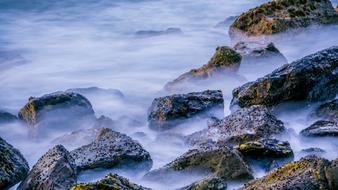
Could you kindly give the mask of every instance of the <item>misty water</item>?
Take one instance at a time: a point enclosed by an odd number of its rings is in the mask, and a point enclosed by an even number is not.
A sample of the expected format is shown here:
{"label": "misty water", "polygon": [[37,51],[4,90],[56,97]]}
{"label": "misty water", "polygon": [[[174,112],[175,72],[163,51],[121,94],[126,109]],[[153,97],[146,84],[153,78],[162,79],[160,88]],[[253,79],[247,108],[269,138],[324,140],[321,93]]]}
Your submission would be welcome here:
{"label": "misty water", "polygon": [[[20,108],[26,104],[30,96],[38,96],[71,88],[89,87],[94,86],[107,89],[119,89],[125,96],[96,96],[86,97],[91,101],[97,117],[104,115],[123,122],[113,129],[127,134],[140,142],[151,155],[154,162],[153,169],[158,168],[173,160],[189,149],[183,142],[180,135],[187,135],[207,127],[205,120],[196,120],[173,129],[170,136],[150,130],[147,125],[147,111],[153,99],[164,94],[160,92],[164,85],[190,69],[200,67],[208,61],[218,46],[234,46],[228,35],[228,24],[216,27],[216,25],[229,17],[237,15],[266,1],[258,0],[207,0],[177,0],[61,0],[57,1],[47,0],[0,0],[0,53],[9,54],[0,64],[0,108],[16,115]],[[330,26],[314,26],[300,31],[293,31],[267,39],[260,39],[264,41],[271,40],[286,58],[290,62],[325,48],[338,44],[338,25]],[[316,105],[297,103],[279,106],[274,112],[292,131],[287,138],[295,153],[296,160],[302,156],[296,153],[305,148],[318,147],[327,151],[326,158],[332,159],[338,156],[338,140],[333,138],[303,139],[298,137],[298,133],[313,122],[307,115]],[[8,124],[0,126],[0,136],[20,150],[31,166],[50,148],[54,146],[53,139],[70,132],[66,130],[56,130],[40,137],[32,136],[28,128],[19,124]],[[142,185],[156,189],[173,189],[187,185],[202,177],[197,174],[175,178],[175,184],[146,181],[142,180],[142,173],[132,172],[123,169],[113,170],[105,170],[84,172],[78,177],[79,182],[95,181],[110,172],[117,172]],[[224,92],[225,104],[224,116],[230,114],[229,105],[232,97],[231,93],[232,89],[248,81],[254,80],[269,73],[282,65],[266,65],[259,63],[253,65],[242,65],[238,73],[246,79],[242,81],[221,81],[210,86],[203,86],[202,89],[212,89],[219,88]],[[134,34],[141,30],[165,30],[171,27],[180,28],[183,32],[150,37],[139,37]],[[264,172],[257,170],[255,176],[262,176]],[[84,123],[80,126],[88,129],[90,124]],[[10,58],[13,54],[16,57],[14,61]],[[68,149],[74,148],[64,143]],[[333,1],[335,7],[338,1]]]}

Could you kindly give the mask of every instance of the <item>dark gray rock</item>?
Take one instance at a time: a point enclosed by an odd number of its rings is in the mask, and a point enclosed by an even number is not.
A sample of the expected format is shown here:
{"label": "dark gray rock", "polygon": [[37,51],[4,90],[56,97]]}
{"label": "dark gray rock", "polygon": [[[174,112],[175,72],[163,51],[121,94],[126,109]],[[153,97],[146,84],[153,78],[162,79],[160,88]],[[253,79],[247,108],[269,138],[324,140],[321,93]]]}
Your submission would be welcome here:
{"label": "dark gray rock", "polygon": [[122,98],[124,97],[123,93],[119,90],[115,89],[105,89],[97,87],[88,87],[86,88],[74,88],[66,90],[65,92],[71,92],[80,94],[88,98],[93,97],[105,97],[118,98]]}
{"label": "dark gray rock", "polygon": [[325,121],[321,120],[316,122],[309,127],[305,129],[300,132],[301,135],[310,137],[327,136],[338,136],[338,125],[336,122],[330,121]]}
{"label": "dark gray rock", "polygon": [[201,92],[196,92],[185,94],[177,94],[169,96],[157,98],[153,100],[151,107],[149,108],[148,115],[149,127],[156,130],[162,130],[169,129],[181,123],[185,120],[204,113],[213,109],[223,109],[223,93],[219,90],[208,90]]}
{"label": "dark gray rock", "polygon": [[33,167],[26,179],[22,181],[17,190],[53,190],[68,189],[76,183],[76,170],[74,160],[69,153],[62,145],[58,145],[48,151],[45,155],[43,155]]}
{"label": "dark gray rock", "polygon": [[338,78],[337,73],[338,61],[338,46],[334,46],[303,58],[286,65],[274,71],[270,74],[256,80],[256,81],[247,83],[238,88],[234,89],[233,94],[232,106],[237,105],[241,107],[246,107],[259,104],[262,105],[273,106],[283,102],[290,101],[304,100],[311,101],[320,101],[333,98],[336,96],[338,89]]}
{"label": "dark gray rock", "polygon": [[313,116],[326,120],[328,120],[338,122],[338,99],[335,99],[335,100],[322,104],[312,113]]}
{"label": "dark gray rock", "polygon": [[182,30],[180,28],[176,28],[170,27],[172,28],[167,28],[167,29],[163,31],[149,30],[144,30],[138,31],[134,34],[138,37],[151,37],[165,35],[179,34],[183,34]]}
{"label": "dark gray rock", "polygon": [[272,114],[265,106],[250,106],[252,107],[240,109],[234,112],[230,115],[221,120],[215,120],[209,124],[207,129],[192,134],[186,137],[189,144],[197,144],[209,141],[225,141],[228,145],[233,145],[263,138],[269,138],[278,135],[282,134],[285,130],[283,123],[274,116]]}
{"label": "dark gray rock", "polygon": [[98,168],[108,168],[124,166],[145,170],[149,170],[152,165],[152,161],[149,153],[136,141],[132,139],[128,136],[111,130],[107,128],[101,128],[98,132],[96,136],[94,141],[89,144],[83,146],[70,152],[75,161],[78,170],[82,170]]}
{"label": "dark gray rock", "polygon": [[182,188],[179,190],[225,190],[227,189],[227,185],[226,180],[223,179],[218,177],[208,177],[204,179],[203,179],[192,184],[188,186]]}
{"label": "dark gray rock", "polygon": [[269,35],[278,33],[286,31],[290,29],[294,29],[307,27],[314,24],[329,24],[338,22],[338,15],[332,5],[330,0],[276,0],[268,2],[250,10],[240,15],[231,26],[229,32],[231,36],[235,36],[237,32],[244,33],[249,36],[265,35]]}
{"label": "dark gray rock", "polygon": [[0,124],[3,123],[9,123],[13,122],[18,121],[18,118],[14,115],[10,113],[0,110]]}
{"label": "dark gray rock", "polygon": [[0,189],[7,189],[19,182],[27,176],[29,169],[28,163],[27,162],[21,153],[15,148],[0,137]]}
{"label": "dark gray rock", "polygon": [[307,156],[312,155],[320,157],[322,157],[322,155],[326,153],[326,151],[320,148],[317,148],[314,147],[310,148],[302,149],[299,153],[301,157],[303,157]]}
{"label": "dark gray rock", "polygon": [[151,190],[148,188],[146,188],[139,185],[135,184],[131,182],[126,178],[123,177],[116,174],[108,174],[105,178],[94,183],[81,184],[77,184],[73,186],[70,190],[117,190]]}
{"label": "dark gray rock", "polygon": [[93,109],[89,101],[83,96],[79,94],[70,92],[57,92],[45,95],[41,97],[37,98],[33,97],[29,98],[29,102],[20,110],[18,117],[30,125],[35,125],[40,122],[43,121],[47,123],[61,123],[64,121],[74,121],[78,120],[82,118],[95,118]]}

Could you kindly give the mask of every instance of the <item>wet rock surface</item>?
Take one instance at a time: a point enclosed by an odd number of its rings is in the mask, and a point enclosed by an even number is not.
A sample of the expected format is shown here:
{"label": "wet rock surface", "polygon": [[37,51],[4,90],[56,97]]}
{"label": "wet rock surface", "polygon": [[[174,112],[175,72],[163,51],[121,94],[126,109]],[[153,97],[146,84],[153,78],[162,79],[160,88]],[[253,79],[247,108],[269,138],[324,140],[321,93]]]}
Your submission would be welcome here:
{"label": "wet rock surface", "polygon": [[[329,187],[336,185],[335,178],[336,180],[336,170],[335,166],[325,159],[313,156],[303,158],[299,161],[295,162],[291,162],[269,173],[265,176],[261,178],[251,181],[244,186],[241,190],[266,189],[291,189],[306,190],[329,189],[333,189]],[[332,170],[331,175],[332,175],[328,180],[327,176],[327,172]],[[335,185],[328,185],[333,183]]]}
{"label": "wet rock surface", "polygon": [[201,92],[196,92],[185,94],[177,94],[169,96],[157,98],[153,100],[151,107],[149,108],[148,115],[149,127],[156,130],[164,130],[169,129],[181,123],[185,120],[204,113],[213,109],[223,109],[223,93],[219,90],[208,90]]}
{"label": "wet rock surface", "polygon": [[307,27],[314,24],[323,24],[338,23],[338,15],[329,0],[305,0],[277,0],[275,1],[271,1],[241,14],[230,27],[230,35],[233,36],[239,31],[244,33],[249,36],[263,35],[267,35],[274,34],[286,31],[290,29],[294,29]]}
{"label": "wet rock surface", "polygon": [[203,179],[188,186],[182,188],[179,190],[223,190],[227,189],[227,184],[225,180],[221,178],[217,177],[208,177],[204,179]]}
{"label": "wet rock surface", "polygon": [[334,99],[336,100],[330,101],[328,102],[320,105],[312,114],[314,116],[322,119],[327,120],[338,122],[338,99]]}
{"label": "wet rock surface", "polygon": [[94,141],[89,144],[83,146],[72,151],[71,150],[71,154],[74,159],[78,170],[82,170],[100,168],[109,168],[121,166],[128,166],[131,168],[139,168],[145,170],[149,170],[152,165],[152,161],[149,153],[136,141],[132,139],[128,136],[111,130],[107,128],[103,128],[98,131]]}
{"label": "wet rock surface", "polygon": [[28,163],[27,162],[21,153],[15,148],[0,137],[0,189],[7,189],[19,182],[27,176],[29,169]]}
{"label": "wet rock surface", "polygon": [[316,122],[309,127],[301,131],[300,134],[304,136],[310,137],[329,136],[338,136],[338,123],[331,121],[325,121],[321,120]]}
{"label": "wet rock surface", "polygon": [[195,69],[183,74],[176,79],[170,82],[165,85],[164,89],[168,91],[180,91],[185,88],[191,84],[196,84],[208,82],[209,80],[221,77],[241,78],[234,73],[239,69],[240,63],[242,58],[241,55],[231,48],[226,46],[218,47],[217,46],[216,51],[208,63],[199,68]]}
{"label": "wet rock surface", "polygon": [[29,175],[23,180],[17,190],[37,190],[35,189],[44,190],[49,190],[68,189],[76,183],[76,172],[75,163],[69,152],[61,145],[58,145],[48,151],[45,155],[43,155],[33,167],[29,173]]}
{"label": "wet rock surface", "polygon": [[174,172],[188,172],[201,171],[207,174],[211,173],[216,176],[226,180],[234,180],[239,179],[244,180],[253,178],[251,170],[247,164],[243,160],[240,153],[236,150],[232,149],[221,143],[206,143],[196,148],[192,149],[185,153],[181,156],[176,159],[163,167],[156,170],[149,172],[145,177],[149,179],[159,179],[164,178]]}
{"label": "wet rock surface", "polygon": [[333,98],[335,97],[338,90],[338,79],[336,70],[338,66],[338,46],[334,46],[303,58],[281,67],[270,74],[256,80],[256,81],[247,83],[233,90],[233,95],[232,106],[238,105],[241,107],[245,107],[258,104],[270,106],[273,106],[283,102],[290,101],[304,100],[309,101],[320,101]]}
{"label": "wet rock surface", "polygon": [[17,121],[19,119],[14,115],[5,111],[0,110],[0,124],[4,123],[8,123]]}
{"label": "wet rock surface", "polygon": [[146,188],[139,185],[135,184],[131,182],[126,178],[123,177],[116,174],[110,174],[105,177],[105,178],[94,183],[80,184],[75,185],[69,190],[103,190],[108,189],[115,190],[151,190],[148,188]]}
{"label": "wet rock surface", "polygon": [[79,119],[83,117],[94,117],[94,112],[90,103],[85,97],[79,94],[70,92],[60,92],[62,91],[49,94],[45,95],[41,97],[35,98],[33,97],[29,98],[29,102],[21,109],[18,115],[20,119],[21,119],[30,125],[35,125],[43,120],[51,120],[47,122],[59,122],[63,120],[72,120]]}
{"label": "wet rock surface", "polygon": [[215,120],[212,122],[210,122],[207,129],[197,132],[187,136],[187,141],[191,144],[197,144],[210,141],[223,141],[228,143],[226,144],[234,145],[250,141],[257,140],[261,138],[269,138],[273,136],[282,134],[285,130],[284,124],[274,116],[272,114],[265,106],[259,106],[258,105],[247,108],[240,109],[234,112],[230,115],[221,120]]}

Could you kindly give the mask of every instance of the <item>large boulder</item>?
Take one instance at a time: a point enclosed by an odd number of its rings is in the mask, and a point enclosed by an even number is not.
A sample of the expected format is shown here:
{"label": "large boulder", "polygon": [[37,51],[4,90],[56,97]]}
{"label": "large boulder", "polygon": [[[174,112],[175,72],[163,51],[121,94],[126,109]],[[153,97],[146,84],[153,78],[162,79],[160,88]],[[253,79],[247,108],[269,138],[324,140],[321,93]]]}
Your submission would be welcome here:
{"label": "large boulder", "polygon": [[94,141],[88,144],[71,151],[71,154],[74,159],[78,170],[82,170],[100,168],[110,168],[120,166],[129,166],[135,168],[139,168],[145,170],[149,170],[152,166],[152,160],[149,153],[136,141],[132,139],[128,136],[111,130],[107,128],[103,128],[98,131]]}
{"label": "large boulder", "polygon": [[338,136],[338,123],[333,121],[325,121],[321,120],[316,122],[309,127],[305,129],[303,129],[300,133],[301,135],[309,137],[313,137],[328,136]]}
{"label": "large boulder", "polygon": [[19,182],[27,176],[29,169],[28,163],[27,162],[21,153],[15,148],[0,137],[0,189],[7,189]]}
{"label": "large boulder", "polygon": [[157,130],[163,130],[171,128],[181,123],[185,120],[204,113],[213,109],[223,109],[223,93],[219,90],[209,90],[201,92],[196,92],[185,94],[177,94],[169,96],[162,97],[154,99],[148,113],[148,119],[150,128]]}
{"label": "large boulder", "polygon": [[41,97],[35,98],[33,97],[29,98],[29,102],[20,110],[18,117],[30,125],[35,125],[40,122],[44,121],[48,123],[59,123],[63,121],[74,121],[78,120],[82,118],[94,118],[94,112],[92,108],[91,103],[83,96],[79,94],[71,92],[57,92],[45,95]]}
{"label": "large boulder", "polygon": [[237,151],[228,147],[222,143],[205,143],[195,148],[190,150],[179,157],[173,161],[166,165],[161,168],[154,170],[145,175],[146,178],[156,180],[166,178],[177,173],[182,173],[201,172],[206,174],[204,175],[213,175],[221,178],[225,180],[240,180],[251,179],[253,178],[251,170],[247,164],[243,160],[240,153]]}
{"label": "large boulder", "polygon": [[275,0],[267,3],[263,4],[244,13],[239,16],[234,22],[231,26],[229,32],[231,36],[235,36],[237,32],[244,33],[249,36],[264,35],[269,35],[278,33],[286,31],[290,29],[295,29],[300,28],[307,27],[313,24],[327,24],[334,23],[338,22],[338,15],[332,5],[330,0]]}
{"label": "large boulder", "polygon": [[77,184],[73,186],[70,190],[109,190],[107,189],[114,190],[151,190],[148,188],[146,188],[139,185],[135,184],[131,182],[126,178],[123,177],[116,174],[108,174],[105,178],[98,181],[94,183],[81,184]]}
{"label": "large boulder", "polygon": [[[331,164],[328,160],[320,158],[314,156],[302,158],[300,161],[289,163],[278,169],[271,172],[262,178],[251,181],[244,186],[241,190],[266,189],[277,189],[300,190],[336,189],[331,187],[337,187],[337,182],[335,181],[337,178],[337,168],[335,164]],[[330,178],[326,177],[330,176]]]}
{"label": "large boulder", "polygon": [[199,68],[192,70],[183,74],[176,79],[170,82],[165,85],[164,89],[168,91],[181,91],[187,87],[193,85],[204,84],[208,82],[212,79],[216,79],[220,77],[230,77],[241,78],[234,73],[239,69],[240,63],[242,58],[241,55],[231,48],[226,46],[218,47],[217,46],[216,51],[208,63]]}
{"label": "large boulder", "polygon": [[197,144],[209,141],[222,141],[226,142],[231,145],[233,145],[263,138],[269,138],[278,135],[282,134],[285,130],[284,124],[279,120],[264,106],[257,105],[246,108],[240,109],[234,112],[230,115],[221,120],[216,119],[208,124],[208,128],[204,130],[197,132],[187,136],[187,141],[191,144]]}
{"label": "large boulder", "polygon": [[14,115],[5,111],[0,110],[0,124],[3,123],[7,123],[14,122],[18,120],[18,118]]}
{"label": "large boulder", "polygon": [[315,101],[330,99],[336,96],[338,89],[338,73],[336,72],[338,65],[338,46],[334,46],[303,58],[281,67],[270,74],[256,80],[256,81],[247,83],[233,90],[233,95],[232,106],[237,105],[241,107],[246,107],[259,104],[269,106],[273,106],[283,102],[300,100]]}
{"label": "large boulder", "polygon": [[315,117],[317,117],[326,120],[334,121],[338,122],[338,99],[333,100],[320,105],[311,115]]}
{"label": "large boulder", "polygon": [[71,156],[69,152],[61,145],[57,145],[51,149],[44,155],[43,155],[33,167],[26,179],[22,181],[17,190],[37,190],[35,189],[44,190],[51,190],[68,189],[76,183],[76,169],[74,160]]}
{"label": "large boulder", "polygon": [[211,176],[196,182],[188,186],[182,188],[179,190],[225,190],[227,189],[227,185],[226,180],[223,179],[218,177],[213,177]]}

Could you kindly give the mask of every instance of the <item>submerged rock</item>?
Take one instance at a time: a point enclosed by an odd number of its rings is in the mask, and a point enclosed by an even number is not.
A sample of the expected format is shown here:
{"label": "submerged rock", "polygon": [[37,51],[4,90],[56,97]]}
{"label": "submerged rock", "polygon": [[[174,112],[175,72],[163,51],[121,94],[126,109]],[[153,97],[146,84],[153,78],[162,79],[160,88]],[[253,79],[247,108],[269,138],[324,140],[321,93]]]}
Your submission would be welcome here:
{"label": "submerged rock", "polygon": [[208,177],[204,179],[203,179],[192,184],[188,186],[182,188],[179,190],[225,190],[227,189],[227,185],[226,180],[223,179],[218,177]]}
{"label": "submerged rock", "polygon": [[244,33],[249,36],[264,35],[269,35],[278,33],[286,31],[290,29],[295,29],[300,28],[307,27],[314,24],[327,24],[334,23],[338,22],[338,15],[332,5],[330,0],[275,0],[261,5],[246,12],[240,15],[231,26],[229,32],[231,36],[235,36],[236,32],[240,31]]}
{"label": "submerged rock", "polygon": [[338,99],[335,99],[335,100],[325,103],[319,106],[312,115],[314,115],[316,117],[326,120],[334,121],[338,122]]}
{"label": "submerged rock", "polygon": [[123,177],[116,174],[108,174],[105,178],[94,183],[80,184],[75,185],[69,190],[103,190],[107,189],[116,190],[151,190],[148,188],[146,188],[138,185],[131,182],[126,178]]}
{"label": "submerged rock", "polygon": [[110,168],[120,166],[129,166],[133,168],[139,168],[145,170],[149,170],[152,165],[152,160],[149,153],[136,141],[135,141],[128,136],[111,130],[107,128],[103,128],[99,130],[99,131],[94,141],[89,144],[83,146],[70,152],[75,161],[78,170],[82,170],[98,168]]}
{"label": "submerged rock", "polygon": [[119,97],[117,98],[122,98],[124,97],[123,93],[119,90],[115,89],[105,89],[97,87],[89,87],[85,88],[74,88],[66,90],[65,92],[71,92],[80,94],[86,97],[110,97],[114,98]]}
{"label": "submerged rock", "polygon": [[149,108],[148,115],[149,127],[153,129],[159,130],[163,130],[171,128],[181,123],[185,120],[204,113],[213,109],[223,109],[223,93],[219,90],[209,90],[201,92],[196,92],[185,94],[177,94],[169,96],[157,98],[153,100],[151,107]]}
{"label": "submerged rock", "polygon": [[187,137],[187,141],[191,144],[197,144],[209,141],[224,141],[231,145],[236,144],[242,143],[263,138],[269,138],[273,136],[282,134],[285,130],[284,124],[274,116],[271,113],[265,106],[255,105],[257,106],[250,106],[252,107],[240,109],[234,112],[230,115],[221,120],[216,120],[208,125],[208,129],[203,130],[192,134]]}
{"label": "submerged rock", "polygon": [[317,156],[321,157],[324,153],[325,155],[326,151],[320,148],[313,147],[311,148],[302,149],[299,153],[301,157],[310,156],[308,155]]}
{"label": "submerged rock", "polygon": [[183,74],[176,79],[170,82],[165,85],[164,89],[170,91],[174,91],[181,90],[185,85],[189,85],[189,83],[198,83],[205,82],[210,79],[220,77],[234,77],[241,78],[234,73],[238,70],[241,60],[241,55],[235,51],[231,48],[226,46],[218,47],[217,46],[216,51],[208,63],[197,69],[193,69],[188,72]]}
{"label": "submerged rock", "polygon": [[176,34],[183,34],[182,30],[179,28],[167,28],[167,29],[163,31],[149,30],[144,30],[138,31],[134,34],[138,37],[149,37],[165,35]]}
{"label": "submerged rock", "polygon": [[62,145],[58,145],[48,151],[45,155],[43,155],[33,167],[26,179],[22,181],[17,190],[37,190],[35,189],[44,190],[51,190],[68,189],[76,183],[76,170],[74,160],[66,149]]}
{"label": "submerged rock", "polygon": [[21,153],[15,148],[0,137],[0,189],[7,189],[19,182],[27,176],[29,169],[28,163],[27,162]]}
{"label": "submerged rock", "polygon": [[30,125],[35,125],[43,120],[48,120],[48,122],[54,122],[59,123],[64,120],[68,121],[71,120],[77,120],[81,118],[86,117],[94,118],[94,112],[90,103],[85,97],[79,94],[70,92],[57,92],[45,95],[41,97],[37,98],[33,97],[29,98],[29,102],[20,110],[18,117]]}
{"label": "submerged rock", "polygon": [[0,124],[3,123],[8,123],[17,121],[18,119],[16,116],[10,113],[0,110]]}
{"label": "submerged rock", "polygon": [[338,66],[338,46],[334,46],[303,58],[281,67],[270,74],[256,80],[256,81],[247,83],[240,87],[234,89],[233,94],[232,106],[237,105],[241,107],[247,107],[253,105],[261,104],[262,105],[273,106],[283,102],[290,101],[304,100],[313,101],[319,101],[334,98],[338,90],[338,79],[336,70]]}
{"label": "submerged rock", "polygon": [[338,126],[337,122],[329,121],[325,121],[321,120],[316,122],[309,127],[305,129],[300,132],[301,135],[310,137],[323,136],[338,136]]}
{"label": "submerged rock", "polygon": [[325,159],[312,156],[313,157],[309,157],[303,158],[299,161],[289,163],[280,168],[269,173],[265,176],[261,178],[251,181],[244,186],[241,190],[266,189],[275,189],[310,190],[327,189],[331,189],[329,186],[331,183],[336,185],[336,182],[332,180],[337,178],[337,173],[331,172],[332,176],[331,179],[327,180],[327,171],[331,170],[336,171],[334,166],[331,166],[330,162]]}
{"label": "submerged rock", "polygon": [[226,180],[239,180],[251,179],[253,178],[252,173],[249,167],[243,160],[239,152],[230,148],[223,144],[206,143],[194,149],[192,149],[182,155],[173,161],[161,168],[150,172],[145,177],[149,179],[161,179],[166,178],[167,175],[171,175],[175,172],[185,172],[190,173],[195,171],[200,172],[207,174],[211,173],[216,176]]}
{"label": "submerged rock", "polygon": [[215,27],[219,28],[220,27],[227,27],[233,23],[238,17],[239,16],[230,16],[228,17],[224,20],[218,23],[217,23]]}

